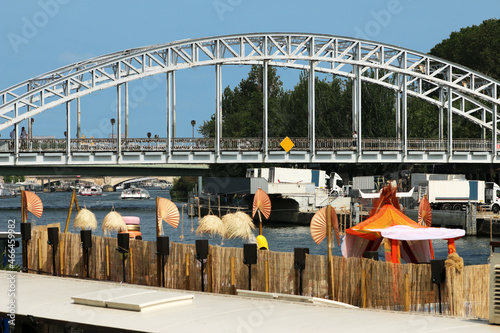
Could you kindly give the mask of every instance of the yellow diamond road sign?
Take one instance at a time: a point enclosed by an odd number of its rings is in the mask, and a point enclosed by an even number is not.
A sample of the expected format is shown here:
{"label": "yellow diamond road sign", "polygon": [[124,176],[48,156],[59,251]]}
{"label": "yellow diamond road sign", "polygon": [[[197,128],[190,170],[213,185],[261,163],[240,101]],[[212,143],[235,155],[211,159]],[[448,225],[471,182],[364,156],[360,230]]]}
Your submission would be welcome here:
{"label": "yellow diamond road sign", "polygon": [[280,144],[283,149],[287,152],[289,152],[294,146],[294,144],[289,137],[286,137]]}

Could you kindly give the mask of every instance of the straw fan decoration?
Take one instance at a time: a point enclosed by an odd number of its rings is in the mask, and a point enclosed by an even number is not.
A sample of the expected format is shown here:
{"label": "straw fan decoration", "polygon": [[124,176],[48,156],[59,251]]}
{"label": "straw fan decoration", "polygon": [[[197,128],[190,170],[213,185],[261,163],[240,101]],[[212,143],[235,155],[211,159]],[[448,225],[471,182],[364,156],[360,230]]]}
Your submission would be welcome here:
{"label": "straw fan decoration", "polygon": [[26,222],[28,215],[28,211],[35,215],[36,217],[41,218],[43,211],[43,204],[41,200],[35,193],[28,191],[23,190],[21,194],[22,216],[22,222]]}
{"label": "straw fan decoration", "polygon": [[164,221],[176,229],[178,226],[180,217],[179,210],[175,204],[170,200],[165,198],[157,197],[156,204],[157,229],[157,237],[164,234],[163,228],[162,221]]}
{"label": "straw fan decoration", "polygon": [[208,204],[208,209],[209,207],[208,215],[205,216],[199,221],[199,225],[195,233],[198,235],[208,234],[207,235],[213,236],[217,234],[224,237],[224,226],[222,221],[219,217],[214,215],[210,207],[211,202],[209,197]]}
{"label": "straw fan decoration", "polygon": [[331,223],[330,228],[333,227],[337,243],[340,247],[340,235],[337,215],[334,208],[330,206],[326,206],[318,211],[313,217],[310,224],[310,232],[313,239],[318,245],[321,243],[328,234],[329,231],[331,235],[331,229],[327,231],[328,222],[327,224],[328,215],[327,217],[328,212],[327,209],[329,209]]}
{"label": "straw fan decoration", "polygon": [[268,220],[271,212],[271,202],[269,197],[267,193],[260,188],[256,191],[253,202],[252,217],[255,217],[256,212],[258,212],[259,218],[259,235],[262,235],[262,219],[261,214],[263,214]]}
{"label": "straw fan decoration", "polygon": [[427,195],[423,195],[425,196],[421,199],[419,206],[418,217],[418,223],[426,226],[431,227],[432,223],[432,210],[428,198],[427,200]]}
{"label": "straw fan decoration", "polygon": [[224,236],[224,229],[223,221],[217,216],[210,214],[205,216],[200,220],[199,225],[196,231],[196,234],[200,235],[205,234],[212,236],[217,234],[223,236]]}
{"label": "straw fan decoration", "polygon": [[[418,224],[429,227],[433,226],[432,225],[432,211],[427,195],[423,195],[425,196],[420,200],[418,215],[418,221],[417,219]],[[432,242],[429,238],[429,246],[431,255],[431,259],[434,259],[434,253],[432,243]]]}
{"label": "straw fan decoration", "polygon": [[76,216],[73,223],[73,227],[76,229],[87,230],[95,230],[97,227],[97,221],[94,213],[89,210],[85,207],[79,211]]}
{"label": "straw fan decoration", "polygon": [[247,240],[251,239],[254,234],[255,226],[251,217],[247,214],[238,210],[237,212],[227,214],[222,217],[222,220],[224,228],[224,232],[223,237],[229,239],[238,238],[242,238],[243,240]]}
{"label": "straw fan decoration", "polygon": [[115,211],[113,207],[111,212],[107,214],[103,221],[103,226],[102,224],[103,231],[106,236],[109,235],[110,231],[125,232],[129,231],[128,230],[126,224],[123,218],[119,213]]}

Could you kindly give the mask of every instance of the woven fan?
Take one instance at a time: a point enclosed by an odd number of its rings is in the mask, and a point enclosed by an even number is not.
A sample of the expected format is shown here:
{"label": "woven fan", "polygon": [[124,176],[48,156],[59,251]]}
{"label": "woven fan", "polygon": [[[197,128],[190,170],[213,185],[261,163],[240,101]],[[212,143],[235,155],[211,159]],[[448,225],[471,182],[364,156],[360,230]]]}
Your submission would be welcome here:
{"label": "woven fan", "polygon": [[157,231],[158,235],[163,235],[162,219],[173,227],[177,228],[179,221],[180,216],[179,211],[176,205],[171,201],[165,198],[157,197],[157,207],[156,211],[157,219]]}
{"label": "woven fan", "polygon": [[310,224],[310,229],[311,235],[314,241],[319,245],[323,241],[327,234],[327,210],[329,207],[331,215],[332,225],[334,230],[337,243],[340,247],[340,236],[337,215],[334,208],[330,206],[328,206],[319,210],[313,217]]}
{"label": "woven fan", "polygon": [[255,227],[251,217],[245,213],[240,211],[236,211],[238,212],[227,214],[222,217],[222,221],[224,226],[224,238],[230,239],[237,238],[241,238],[244,240],[249,240],[254,234]]}
{"label": "woven fan", "polygon": [[41,200],[35,193],[28,191],[24,191],[22,192],[23,196],[23,200],[25,200],[27,210],[39,218],[42,216],[43,210],[43,205]]}
{"label": "woven fan", "polygon": [[270,215],[271,211],[271,202],[269,197],[266,192],[259,188],[256,192],[254,197],[253,204],[252,217],[255,217],[256,212],[258,212],[259,220],[259,235],[262,235],[262,219],[261,214],[262,214],[268,219]]}
{"label": "woven fan", "polygon": [[82,230],[95,230],[97,227],[97,221],[94,213],[89,210],[85,208],[82,208],[77,214],[74,220],[73,225],[75,229],[79,228]]}
{"label": "woven fan", "polygon": [[126,224],[122,216],[118,212],[114,211],[114,207],[111,212],[106,215],[103,221],[102,228],[105,235],[108,235],[110,231],[125,232],[129,231],[128,230]]}
{"label": "woven fan", "polygon": [[263,214],[266,218],[267,219],[269,218],[271,211],[271,202],[269,197],[266,192],[259,188],[256,192],[254,197],[253,204],[252,217],[255,217],[257,210]]}
{"label": "woven fan", "polygon": [[428,199],[426,195],[421,199],[419,206],[418,217],[418,223],[429,227],[432,225],[432,210]]}

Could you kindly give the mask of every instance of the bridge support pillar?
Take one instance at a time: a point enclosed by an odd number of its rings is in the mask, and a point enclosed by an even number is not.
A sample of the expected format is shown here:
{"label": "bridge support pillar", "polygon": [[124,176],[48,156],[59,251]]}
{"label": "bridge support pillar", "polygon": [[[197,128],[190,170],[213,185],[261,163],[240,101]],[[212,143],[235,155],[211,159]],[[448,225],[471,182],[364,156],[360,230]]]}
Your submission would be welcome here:
{"label": "bridge support pillar", "polygon": [[439,135],[439,139],[442,140],[443,140],[444,136],[444,108],[445,104],[444,97],[444,88],[442,87],[440,87],[439,92],[439,99],[440,103],[439,110],[439,129],[438,127]]}
{"label": "bridge support pillar", "polygon": [[117,150],[117,162],[118,164],[121,156],[121,88],[122,84],[118,84],[120,85],[117,85],[117,118],[116,122],[117,126],[117,136],[116,140]]}
{"label": "bridge support pillar", "polygon": [[215,123],[216,131],[215,136],[215,140],[216,160],[220,155],[221,148],[222,128],[222,91],[221,64],[215,64],[216,74],[216,102]]}
{"label": "bridge support pillar", "polygon": [[268,157],[268,62],[266,59],[263,63],[263,146],[264,158]]}
{"label": "bridge support pillar", "polygon": [[172,123],[171,106],[171,84],[172,86],[171,78],[172,72],[167,72],[166,75],[166,112],[167,116],[166,118],[167,122],[166,126],[167,146],[167,150],[168,154],[167,159],[169,159],[171,155],[172,147],[172,136],[171,127]]}
{"label": "bridge support pillar", "polygon": [[[81,137],[81,107],[80,100],[79,96],[76,100],[77,124],[77,134],[76,132],[77,139],[80,139]],[[78,92],[78,89],[77,90]]]}
{"label": "bridge support pillar", "polygon": [[316,63],[313,61],[309,61],[309,79],[308,92],[309,126],[309,151],[311,152],[311,156],[314,156],[315,152],[315,69]]}
{"label": "bridge support pillar", "polygon": [[447,150],[448,158],[449,160],[452,156],[453,152],[452,151],[452,147],[453,137],[452,132],[453,128],[452,123],[453,123],[452,116],[452,101],[453,103],[452,95],[452,91],[451,87],[448,86],[447,91],[447,132],[448,137],[447,144]]}
{"label": "bridge support pillar", "polygon": [[176,136],[176,86],[175,71],[171,71],[171,93],[172,113],[172,136],[175,140]]}
{"label": "bridge support pillar", "polygon": [[[402,94],[401,98],[402,110],[402,136],[401,149],[404,157],[405,156],[407,155],[408,139],[407,141],[408,135],[407,114],[407,75],[403,75],[402,78],[403,79],[402,84]],[[406,65],[406,57],[404,57],[404,62]]]}
{"label": "bridge support pillar", "polygon": [[[497,141],[498,143],[497,136],[498,131],[497,126],[498,121],[497,117],[498,105],[499,104],[493,103],[492,108],[492,143],[493,147],[492,148],[493,158],[492,162],[496,160],[498,148],[497,147]],[[496,85],[492,85],[492,96],[495,101],[498,97],[498,94]]]}
{"label": "bridge support pillar", "polygon": [[[15,131],[14,150],[14,156],[15,154],[14,161],[16,165],[19,154],[19,133],[20,135],[19,128],[19,123],[15,123]],[[14,105],[14,117],[17,118],[18,116],[18,105],[16,102]]]}
{"label": "bridge support pillar", "polygon": [[129,135],[129,103],[128,86],[128,82],[125,82],[124,85],[124,102],[125,122],[125,139],[128,139]]}
{"label": "bridge support pillar", "polygon": [[70,119],[70,109],[71,101],[67,101],[69,102],[66,102],[66,133],[66,157],[68,161],[69,161],[71,154],[71,146]]}
{"label": "bridge support pillar", "polygon": [[396,74],[396,84],[398,88],[395,93],[395,100],[396,120],[396,139],[400,140],[401,138],[401,79],[400,74]]}

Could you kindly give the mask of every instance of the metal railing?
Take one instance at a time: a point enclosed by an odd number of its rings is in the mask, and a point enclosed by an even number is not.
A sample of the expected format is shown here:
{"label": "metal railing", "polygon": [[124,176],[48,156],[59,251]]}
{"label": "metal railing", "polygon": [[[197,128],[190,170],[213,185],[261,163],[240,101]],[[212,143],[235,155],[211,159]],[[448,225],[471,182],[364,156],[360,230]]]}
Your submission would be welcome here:
{"label": "metal railing", "polygon": [[[168,151],[168,140],[164,138],[129,138],[121,140],[121,152]],[[67,139],[43,139],[19,140],[19,152],[66,152]],[[86,139],[71,139],[70,148],[71,152],[101,152],[117,150],[117,139],[84,138]],[[173,138],[170,151],[215,151],[215,138]],[[221,151],[263,151],[263,138],[221,138]],[[402,141],[397,139],[371,138],[361,140],[361,150],[368,151],[402,151]],[[492,144],[490,140],[474,139],[455,139],[452,143],[452,151],[475,152],[492,152]],[[355,143],[349,138],[318,138],[316,142],[316,151],[346,151],[356,149]],[[447,151],[447,140],[431,139],[418,139],[412,138],[407,141],[407,151]],[[308,138],[290,138],[294,145],[293,150],[309,151],[310,142]],[[280,145],[284,138],[268,138],[268,151],[279,151],[283,149]],[[0,152],[14,152],[14,141],[7,139],[0,139]]]}

